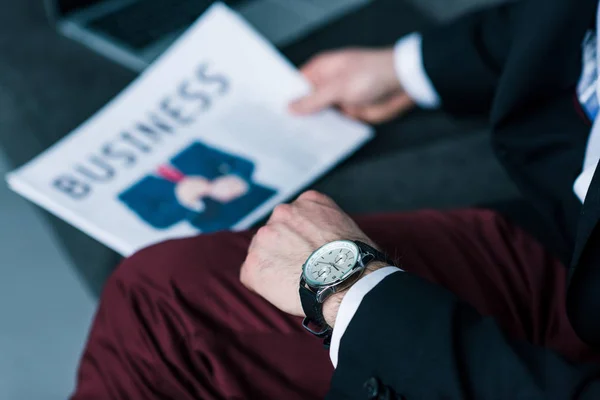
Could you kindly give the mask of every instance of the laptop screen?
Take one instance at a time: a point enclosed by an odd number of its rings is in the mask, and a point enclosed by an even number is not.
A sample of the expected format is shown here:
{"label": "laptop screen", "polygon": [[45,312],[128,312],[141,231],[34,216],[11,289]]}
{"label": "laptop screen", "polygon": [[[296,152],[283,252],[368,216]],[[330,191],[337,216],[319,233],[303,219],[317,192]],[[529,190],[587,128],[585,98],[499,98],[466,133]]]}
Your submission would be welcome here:
{"label": "laptop screen", "polygon": [[86,7],[92,4],[99,2],[103,0],[54,0],[52,1],[55,5],[55,11],[57,15],[64,15],[81,8]]}

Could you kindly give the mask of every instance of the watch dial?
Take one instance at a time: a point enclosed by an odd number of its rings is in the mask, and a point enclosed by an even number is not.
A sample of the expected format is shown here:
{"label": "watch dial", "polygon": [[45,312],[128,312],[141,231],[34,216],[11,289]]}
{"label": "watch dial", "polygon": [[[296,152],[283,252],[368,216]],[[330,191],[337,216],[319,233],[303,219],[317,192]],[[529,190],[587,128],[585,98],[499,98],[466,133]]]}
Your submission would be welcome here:
{"label": "watch dial", "polygon": [[334,283],[344,278],[353,268],[357,262],[359,253],[357,245],[350,241],[335,241],[327,244],[320,248],[311,255],[304,266],[304,277],[311,286],[326,286]]}

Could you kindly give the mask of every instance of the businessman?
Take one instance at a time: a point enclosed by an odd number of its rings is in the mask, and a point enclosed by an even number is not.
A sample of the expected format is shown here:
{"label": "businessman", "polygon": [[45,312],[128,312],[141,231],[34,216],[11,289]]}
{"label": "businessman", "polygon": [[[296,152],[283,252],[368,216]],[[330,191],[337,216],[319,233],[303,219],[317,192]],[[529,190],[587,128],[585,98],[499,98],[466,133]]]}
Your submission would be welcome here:
{"label": "businessman", "polygon": [[[168,242],[145,249],[124,262],[108,282],[81,363],[75,399],[100,398],[200,399],[439,399],[599,399],[600,393],[600,184],[598,133],[600,125],[590,93],[598,97],[596,46],[598,0],[525,0],[468,15],[447,25],[403,38],[393,48],[377,50],[344,50],[318,56],[302,70],[314,85],[313,93],[290,106],[296,113],[309,113],[334,105],[353,117],[369,121],[382,121],[400,114],[413,106],[440,107],[452,113],[482,113],[490,118],[494,148],[500,160],[556,236],[556,245],[549,250],[498,214],[490,210],[424,211],[350,219],[330,198],[312,191],[275,210],[267,224],[256,232],[224,233]],[[553,255],[560,248],[571,256],[566,266]]]}
{"label": "businessman", "polygon": [[119,200],[138,215],[140,219],[156,229],[167,229],[182,221],[187,221],[202,232],[211,232],[231,228],[244,217],[275,194],[275,190],[253,181],[254,163],[239,156],[229,154],[199,142],[194,142],[174,157],[168,164],[160,165],[154,174],[145,177],[119,195]]}

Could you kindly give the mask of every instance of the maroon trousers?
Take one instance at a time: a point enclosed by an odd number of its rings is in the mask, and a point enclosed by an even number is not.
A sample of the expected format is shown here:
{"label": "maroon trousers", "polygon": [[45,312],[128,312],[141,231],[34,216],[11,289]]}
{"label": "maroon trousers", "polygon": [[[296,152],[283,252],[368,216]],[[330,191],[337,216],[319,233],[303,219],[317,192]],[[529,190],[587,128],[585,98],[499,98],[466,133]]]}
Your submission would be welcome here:
{"label": "maroon trousers", "polygon": [[[116,270],[105,287],[81,362],[74,399],[319,399],[326,394],[333,369],[328,354],[320,341],[303,331],[299,319],[282,313],[240,284],[238,276],[252,233],[230,233],[224,232],[167,242],[147,248],[128,259]],[[451,212],[426,211],[359,218],[358,222],[368,235],[392,256],[397,258],[401,268],[447,288],[484,314],[494,315],[507,333],[556,350],[572,359],[584,359],[592,353],[574,334],[565,314],[565,289],[566,269],[529,236],[493,212],[484,210],[463,210]]]}

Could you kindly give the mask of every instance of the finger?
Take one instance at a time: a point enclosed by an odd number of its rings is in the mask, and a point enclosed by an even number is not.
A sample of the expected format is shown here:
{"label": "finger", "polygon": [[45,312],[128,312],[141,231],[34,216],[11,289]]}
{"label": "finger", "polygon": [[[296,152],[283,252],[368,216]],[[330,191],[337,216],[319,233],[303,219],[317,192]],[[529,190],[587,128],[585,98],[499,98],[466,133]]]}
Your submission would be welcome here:
{"label": "finger", "polygon": [[348,117],[353,119],[356,120],[363,121],[360,117],[361,114],[361,110],[365,107],[363,106],[342,105],[338,106],[341,113]]}
{"label": "finger", "polygon": [[308,61],[305,65],[301,67],[300,71],[303,76],[311,83],[316,84],[322,82],[323,71],[325,63],[325,59],[323,55],[315,57]]}
{"label": "finger", "polygon": [[296,202],[307,201],[318,203],[327,204],[325,203],[333,202],[328,196],[322,193],[315,190],[308,190],[300,194],[296,200]]}
{"label": "finger", "polygon": [[354,116],[359,119],[370,123],[379,123],[387,121],[413,108],[415,104],[413,100],[406,94],[398,94],[381,103],[374,105],[362,107],[363,108],[354,111]]}
{"label": "finger", "polygon": [[381,103],[364,107],[358,112],[358,117],[365,121],[373,123],[379,123],[390,119],[410,109],[414,106],[414,102],[406,94],[401,94],[392,97]]}
{"label": "finger", "polygon": [[280,204],[275,207],[267,223],[281,222],[285,222],[290,220],[293,216],[293,206],[289,204]]}
{"label": "finger", "polygon": [[257,237],[258,231],[259,233],[260,228],[254,232],[254,234],[251,239],[250,243],[248,247],[248,253],[250,253],[254,251],[256,247]]}
{"label": "finger", "polygon": [[290,104],[290,111],[296,114],[302,115],[311,114],[333,106],[339,99],[339,87],[335,82],[322,87],[317,87],[315,91],[306,96],[296,100]]}
{"label": "finger", "polygon": [[[285,251],[291,251],[304,253],[312,248],[307,243],[308,238],[303,238],[300,232],[297,228],[302,228],[302,226],[294,226],[290,223],[278,222],[270,222],[259,229],[250,249],[245,263],[250,270],[258,268],[259,270],[262,265],[286,255],[281,254],[282,249],[289,249]],[[303,225],[307,222],[300,220],[295,224],[299,225]]]}
{"label": "finger", "polygon": [[[241,269],[245,269],[248,271],[253,271],[257,268],[259,268],[262,261],[262,257],[261,255],[264,251],[265,246],[276,239],[277,233],[277,229],[270,223],[262,226],[257,230],[250,243],[246,259]],[[251,273],[246,275],[252,275]]]}
{"label": "finger", "polygon": [[319,85],[326,77],[331,75],[335,70],[336,65],[337,67],[336,56],[337,52],[324,52],[313,57],[303,66],[300,68],[300,72],[304,75],[304,77],[314,84]]}
{"label": "finger", "polygon": [[247,254],[245,259],[240,269],[239,280],[240,278],[241,283],[249,289],[255,291],[253,284],[253,278],[260,263],[257,253],[254,249],[256,246],[256,234],[252,240]]}
{"label": "finger", "polygon": [[301,207],[305,204],[315,205],[316,204],[322,206],[330,207],[339,209],[339,206],[328,196],[312,189],[301,194],[292,205],[296,206]]}

